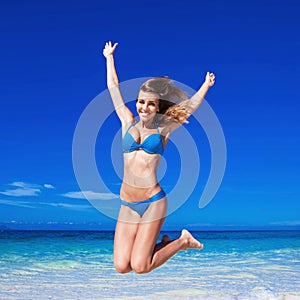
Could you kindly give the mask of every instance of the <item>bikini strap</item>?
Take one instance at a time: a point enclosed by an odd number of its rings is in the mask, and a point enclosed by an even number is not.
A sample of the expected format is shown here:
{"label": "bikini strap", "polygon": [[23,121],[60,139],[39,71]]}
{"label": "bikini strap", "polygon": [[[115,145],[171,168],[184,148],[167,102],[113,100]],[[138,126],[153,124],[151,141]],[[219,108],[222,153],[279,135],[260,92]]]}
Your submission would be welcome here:
{"label": "bikini strap", "polygon": [[130,129],[132,127],[138,122],[136,121],[135,121],[131,124],[130,124],[125,133],[126,134]]}
{"label": "bikini strap", "polygon": [[155,122],[155,126],[157,130],[157,131],[160,135],[159,127],[158,126],[158,122]]}
{"label": "bikini strap", "polygon": [[[136,125],[137,121],[135,121],[131,124],[130,125],[127,129],[125,133],[126,134],[130,129],[132,127],[135,125]],[[156,128],[158,133],[160,134],[159,127],[158,126],[158,122],[155,122],[155,128]]]}

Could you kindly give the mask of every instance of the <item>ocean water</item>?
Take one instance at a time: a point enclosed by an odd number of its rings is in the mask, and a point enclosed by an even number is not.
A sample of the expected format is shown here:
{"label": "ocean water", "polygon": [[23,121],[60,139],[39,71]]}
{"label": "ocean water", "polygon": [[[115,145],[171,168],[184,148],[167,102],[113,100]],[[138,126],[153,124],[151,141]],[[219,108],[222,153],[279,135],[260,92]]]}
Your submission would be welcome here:
{"label": "ocean water", "polygon": [[[194,236],[203,242],[206,247],[201,251],[195,250],[181,251],[162,266],[148,274],[139,275],[132,272],[124,275],[116,273],[113,264],[113,232],[55,231],[2,231],[0,235],[0,299],[65,299],[187,299],[238,300],[255,299],[259,300],[286,299],[300,299],[300,231],[220,232],[193,232]],[[167,232],[171,238],[177,238],[181,232]]]}

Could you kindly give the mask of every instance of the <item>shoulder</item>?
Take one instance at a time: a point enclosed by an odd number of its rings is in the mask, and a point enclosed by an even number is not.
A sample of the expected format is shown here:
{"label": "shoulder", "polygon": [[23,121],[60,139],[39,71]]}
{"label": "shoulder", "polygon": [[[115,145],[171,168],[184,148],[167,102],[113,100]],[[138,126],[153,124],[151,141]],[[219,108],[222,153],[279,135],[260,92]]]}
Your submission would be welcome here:
{"label": "shoulder", "polygon": [[132,126],[136,123],[136,119],[133,117],[131,118],[129,118],[123,121],[122,122],[122,130],[124,134],[131,126]]}
{"label": "shoulder", "polygon": [[164,139],[168,140],[169,137],[171,133],[182,125],[180,122],[175,119],[169,118],[171,119],[167,118],[169,119],[165,119],[164,122],[160,123],[158,127],[159,131],[161,135]]}

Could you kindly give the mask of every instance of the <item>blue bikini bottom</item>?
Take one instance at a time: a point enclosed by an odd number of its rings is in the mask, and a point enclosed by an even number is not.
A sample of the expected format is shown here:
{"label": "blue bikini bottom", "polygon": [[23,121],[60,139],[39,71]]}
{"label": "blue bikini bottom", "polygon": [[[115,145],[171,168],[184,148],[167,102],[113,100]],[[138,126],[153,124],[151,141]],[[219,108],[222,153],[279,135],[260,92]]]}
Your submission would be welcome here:
{"label": "blue bikini bottom", "polygon": [[159,200],[166,196],[165,192],[162,189],[161,191],[157,193],[151,197],[149,199],[135,202],[129,202],[121,199],[121,204],[129,207],[135,211],[142,217],[143,215],[150,205],[150,204]]}

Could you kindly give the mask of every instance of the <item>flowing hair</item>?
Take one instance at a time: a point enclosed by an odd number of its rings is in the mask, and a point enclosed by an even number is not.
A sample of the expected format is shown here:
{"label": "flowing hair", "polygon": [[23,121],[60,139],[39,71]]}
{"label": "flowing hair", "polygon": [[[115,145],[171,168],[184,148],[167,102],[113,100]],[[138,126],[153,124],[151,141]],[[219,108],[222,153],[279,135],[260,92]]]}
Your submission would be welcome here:
{"label": "flowing hair", "polygon": [[190,114],[185,107],[183,102],[188,100],[186,93],[174,85],[173,81],[167,76],[162,76],[160,77],[152,78],[148,80],[141,86],[140,91],[153,93],[158,95],[159,101],[159,110],[157,118],[159,123],[169,121],[177,121],[181,123],[185,123]]}

